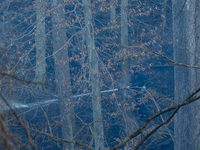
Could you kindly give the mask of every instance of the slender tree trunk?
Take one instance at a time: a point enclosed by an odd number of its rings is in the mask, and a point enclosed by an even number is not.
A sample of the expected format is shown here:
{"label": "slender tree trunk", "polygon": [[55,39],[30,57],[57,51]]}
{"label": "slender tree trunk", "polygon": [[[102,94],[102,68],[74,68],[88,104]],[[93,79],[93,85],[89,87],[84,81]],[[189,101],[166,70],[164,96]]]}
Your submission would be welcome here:
{"label": "slender tree trunk", "polygon": [[91,1],[89,0],[83,0],[84,8],[84,18],[86,26],[85,28],[87,29],[86,34],[86,41],[88,53],[90,69],[90,84],[92,88],[92,98],[93,114],[94,130],[95,150],[104,150],[104,132],[102,119],[101,108],[101,99],[100,90],[98,68],[98,56],[97,52],[95,48],[94,35],[92,20],[92,16]]}
{"label": "slender tree trunk", "polygon": [[[121,45],[122,51],[124,58],[127,54],[128,38],[128,28],[127,24],[128,26],[127,17],[127,10],[128,0],[121,0]],[[122,83],[124,87],[128,86],[129,82],[128,73],[128,59],[126,60],[121,62],[122,81],[124,83]],[[124,112],[124,117],[123,117],[125,120],[125,130],[127,135],[128,135],[128,131],[127,120],[126,112]],[[126,100],[126,97],[128,94],[126,90],[123,91],[124,96],[124,100]],[[124,109],[123,111],[125,111]]]}
{"label": "slender tree trunk", "polygon": [[[127,9],[128,5],[128,0],[121,0],[121,45],[124,46],[128,46],[128,26],[127,13],[128,7]],[[126,65],[127,66],[128,66],[127,62]],[[124,64],[125,66],[125,63]]]}
{"label": "slender tree trunk", "polygon": [[[200,38],[199,40],[200,34],[200,0],[187,0],[186,2],[181,0],[173,0],[172,2],[173,8],[173,25],[174,35],[173,39],[174,45],[174,60],[180,63],[184,63],[188,65],[200,65]],[[175,117],[174,124],[174,135],[175,143],[174,150],[196,150],[200,149],[200,112],[199,110],[200,106],[200,102],[197,101],[189,105],[185,106],[179,110]],[[187,95],[200,85],[200,70],[179,66],[175,66],[174,70],[175,80],[175,103],[182,101]],[[183,9],[182,11],[182,7],[186,3]]]}
{"label": "slender tree trunk", "polygon": [[[53,46],[55,57],[55,67],[56,83],[57,93],[59,97],[60,103],[61,109],[60,107],[62,119],[60,120],[64,123],[62,126],[62,138],[65,139],[72,140],[73,138],[73,124],[75,127],[73,103],[71,96],[72,96],[71,82],[70,77],[69,59],[68,56],[68,51],[66,43],[67,41],[65,25],[64,26],[65,20],[65,15],[62,13],[65,13],[64,6],[63,7],[64,1],[62,0],[53,0],[53,3],[55,10],[52,15],[53,21],[53,31],[54,29],[53,36]],[[70,143],[72,144],[65,144],[64,143],[63,148],[71,150],[75,149],[74,148],[74,144]]]}
{"label": "slender tree trunk", "polygon": [[[123,52],[124,56],[126,56],[128,52],[127,50],[128,44],[128,27],[127,16],[127,12],[128,0],[121,0],[121,42],[122,54]],[[121,65],[121,69],[123,76],[123,84],[124,86],[128,86],[129,82],[129,79],[127,78],[128,74],[128,59],[124,60],[126,61],[122,61]]]}
{"label": "slender tree trunk", "polygon": [[45,59],[46,51],[46,47],[45,30],[45,11],[44,2],[40,0],[36,0],[36,33],[36,62],[35,77],[35,81],[43,83],[45,82],[46,68],[46,63]]}
{"label": "slender tree trunk", "polygon": [[[128,49],[127,51],[128,43],[128,17],[127,13],[128,9],[128,0],[121,0],[121,46],[123,50],[122,51],[125,57],[129,54]],[[123,111],[123,117],[125,120],[125,129],[127,136],[137,130],[138,126],[138,122],[135,116],[129,111],[124,108]],[[129,85],[129,69],[128,59],[124,61],[122,61],[121,65],[121,69],[123,76],[122,78],[123,84],[125,87]],[[134,147],[140,139],[139,135],[136,139],[133,139],[130,143],[129,141],[129,145],[126,145],[130,148],[134,148]],[[128,91],[124,90],[124,100],[127,101],[128,101]]]}
{"label": "slender tree trunk", "polygon": [[164,4],[163,9],[163,14],[161,16],[162,20],[162,24],[163,32],[166,27],[166,21],[167,15],[166,11],[167,7],[167,0]]}
{"label": "slender tree trunk", "polygon": [[115,4],[115,0],[111,0],[110,7],[110,23],[112,24],[110,24],[112,28],[110,29],[113,29],[115,32],[116,34],[116,13]]}
{"label": "slender tree trunk", "polygon": [[110,6],[110,20],[112,24],[115,24],[116,20],[116,13],[114,0],[112,0]]}

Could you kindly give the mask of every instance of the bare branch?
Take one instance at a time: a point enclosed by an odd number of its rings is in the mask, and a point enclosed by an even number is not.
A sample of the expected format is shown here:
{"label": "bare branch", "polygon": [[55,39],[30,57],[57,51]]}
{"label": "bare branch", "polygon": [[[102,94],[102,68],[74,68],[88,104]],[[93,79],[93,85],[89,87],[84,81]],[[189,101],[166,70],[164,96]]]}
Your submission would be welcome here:
{"label": "bare branch", "polygon": [[145,49],[141,52],[143,53],[137,54],[139,55],[129,56],[127,57],[121,60],[121,61],[125,61],[125,60],[134,58],[139,57],[145,54],[146,53],[152,53],[162,57],[166,59],[172,63],[173,65],[177,65],[191,68],[195,68],[200,69],[200,66],[186,65],[188,64],[180,63],[176,62],[168,57],[159,53],[149,49]]}
{"label": "bare branch", "polygon": [[43,83],[39,82],[36,82],[28,80],[26,80],[17,76],[16,75],[3,72],[0,71],[0,75],[9,77],[17,80],[23,83],[24,84],[37,84],[46,85],[48,84],[41,82]]}
{"label": "bare branch", "polygon": [[[137,145],[140,146],[150,135],[162,126],[171,120],[174,115],[178,110],[181,107],[188,104],[193,102],[199,99],[200,97],[196,97],[195,94],[196,94],[200,91],[200,87],[199,87],[186,98],[181,102],[172,106],[166,108],[154,114],[147,119],[146,120],[143,125],[139,128],[138,129],[137,131],[131,134],[127,137],[121,142],[117,145],[110,149],[111,150],[115,150],[121,147],[131,140],[132,139],[139,135],[146,127],[152,120],[164,113],[174,110],[173,112],[168,119],[163,122],[154,129],[152,133],[150,131],[149,135],[148,135],[144,137],[144,141],[143,140]],[[137,150],[139,148],[138,146]]]}
{"label": "bare branch", "polygon": [[12,113],[16,118],[23,128],[27,136],[30,143],[34,150],[38,150],[37,149],[33,143],[32,139],[30,135],[29,131],[26,126],[17,114],[16,112],[4,97],[2,93],[0,91],[0,96],[5,103],[10,109]]}

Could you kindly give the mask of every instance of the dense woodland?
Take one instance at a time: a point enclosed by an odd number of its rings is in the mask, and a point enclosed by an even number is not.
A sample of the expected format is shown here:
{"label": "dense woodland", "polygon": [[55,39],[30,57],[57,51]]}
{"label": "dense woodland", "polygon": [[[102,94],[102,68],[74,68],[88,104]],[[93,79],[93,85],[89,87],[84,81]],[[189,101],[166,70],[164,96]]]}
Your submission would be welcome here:
{"label": "dense woodland", "polygon": [[199,46],[200,0],[0,0],[0,114],[0,150],[30,149],[47,150],[114,150],[118,149],[127,150],[200,150],[200,104],[199,100],[200,56]]}

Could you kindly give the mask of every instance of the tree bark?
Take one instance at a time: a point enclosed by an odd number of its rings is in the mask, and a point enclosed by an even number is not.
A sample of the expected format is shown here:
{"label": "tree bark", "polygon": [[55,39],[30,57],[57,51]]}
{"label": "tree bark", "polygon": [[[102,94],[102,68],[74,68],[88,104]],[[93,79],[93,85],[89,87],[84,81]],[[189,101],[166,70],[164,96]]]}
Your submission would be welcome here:
{"label": "tree bark", "polygon": [[[128,48],[128,27],[127,14],[128,0],[121,0],[121,41],[122,53],[125,58],[128,53],[127,46]],[[128,74],[128,59],[126,60],[121,62],[121,70],[123,75],[122,80],[123,80],[123,84],[124,86],[128,86],[129,82],[129,78],[127,78]]]}
{"label": "tree bark", "polygon": [[[126,47],[128,46],[128,28],[127,24],[128,26],[127,17],[127,12],[128,0],[121,0],[121,41],[122,53],[125,58],[127,54],[127,52],[128,52]],[[128,70],[128,60],[126,60],[121,62],[122,81],[123,86],[125,87],[129,85]],[[127,117],[126,110],[122,110],[124,111],[123,114],[123,118],[125,122],[125,129],[127,136],[128,134],[128,130]],[[128,92],[125,90],[123,90],[123,95],[124,93],[123,98],[125,102],[126,100],[126,96],[127,98]]]}
{"label": "tree bark", "polygon": [[83,0],[84,8],[84,18],[86,26],[85,28],[86,30],[86,41],[89,58],[90,78],[90,84],[92,88],[92,98],[93,114],[94,130],[95,150],[104,150],[104,133],[101,110],[101,97],[100,92],[99,77],[98,60],[98,56],[97,52],[95,48],[94,33],[93,29],[92,16],[91,1],[89,0]]}
{"label": "tree bark", "polygon": [[[128,7],[128,0],[121,0],[121,46],[123,50],[122,51],[124,57],[125,57],[130,54],[126,48],[127,46],[128,48],[128,13],[127,15]],[[123,117],[125,121],[125,129],[127,136],[138,129],[138,122],[135,116],[129,111],[124,108],[123,111]],[[123,84],[125,87],[129,85],[129,64],[128,59],[124,61],[122,61],[121,66],[122,75],[122,80]],[[136,144],[137,144],[140,139],[139,135],[138,137],[132,140],[127,146],[133,148],[134,148]],[[125,97],[128,97],[128,93],[129,94],[127,90],[124,90],[124,101],[126,102],[129,100]]]}
{"label": "tree bark", "polygon": [[[172,0],[173,12],[173,28],[174,32],[173,36],[174,58],[175,62],[184,63],[188,65],[199,65],[200,63],[199,56],[200,58],[200,39],[199,41],[200,33],[200,25],[199,27],[200,19],[200,0],[189,0],[185,1],[179,0]],[[200,102],[198,101],[184,107],[179,110],[175,117],[174,124],[174,140],[175,138],[174,149],[177,150],[195,150],[200,149],[200,125],[199,120],[200,122],[200,112],[199,110],[200,106]],[[182,100],[200,84],[200,70],[178,66],[174,66],[175,90],[175,104]]]}
{"label": "tree bark", "polygon": [[110,22],[111,30],[112,28],[114,32],[115,31],[116,34],[116,15],[115,2],[114,0],[111,0],[110,5]]}
{"label": "tree bark", "polygon": [[[53,21],[53,31],[54,29],[53,36],[53,46],[55,57],[55,65],[56,85],[56,90],[59,98],[60,104],[60,112],[62,117],[61,122],[63,123],[62,128],[62,138],[64,139],[73,140],[73,126],[75,126],[74,110],[73,105],[71,84],[69,62],[67,45],[67,39],[65,25],[65,17],[64,12],[65,14],[64,5],[64,1],[62,0],[53,0],[53,3],[55,10],[52,15]],[[74,149],[74,145],[75,144],[72,143],[68,144],[63,144],[63,148],[67,149],[72,150]]]}
{"label": "tree bark", "polygon": [[35,77],[35,81],[38,82],[43,83],[45,82],[46,68],[46,62],[45,58],[46,52],[46,46],[45,29],[45,10],[43,1],[39,0],[36,0],[36,62]]}

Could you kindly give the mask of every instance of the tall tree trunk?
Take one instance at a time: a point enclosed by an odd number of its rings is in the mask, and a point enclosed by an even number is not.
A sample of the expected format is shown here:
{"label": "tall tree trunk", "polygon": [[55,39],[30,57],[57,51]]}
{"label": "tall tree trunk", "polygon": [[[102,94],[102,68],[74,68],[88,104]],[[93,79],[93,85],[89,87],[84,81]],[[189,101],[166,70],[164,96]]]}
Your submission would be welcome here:
{"label": "tall tree trunk", "polygon": [[92,19],[92,15],[91,2],[90,0],[83,0],[84,8],[84,18],[86,26],[87,31],[86,32],[86,41],[88,53],[90,70],[90,84],[92,88],[92,100],[93,112],[94,132],[95,146],[95,150],[104,150],[104,132],[102,119],[101,108],[101,98],[100,91],[98,67],[98,56],[97,52],[95,48],[94,35]]}
{"label": "tall tree trunk", "polygon": [[[124,55],[122,56],[126,56],[128,52],[127,50],[128,44],[128,27],[127,16],[127,12],[128,0],[121,0],[121,44],[122,52]],[[127,78],[128,74],[128,59],[124,60],[126,61],[122,61],[121,65],[121,69],[123,76],[123,84],[124,86],[128,86],[129,82],[129,79]]]}
{"label": "tall tree trunk", "polygon": [[115,24],[116,20],[116,13],[115,6],[115,2],[116,1],[112,0],[110,6],[110,20],[112,24]]}
{"label": "tall tree trunk", "polygon": [[[174,33],[173,37],[174,47],[174,59],[176,62],[183,63],[190,65],[200,65],[200,38],[199,40],[200,34],[200,0],[189,0],[185,1],[179,0],[172,0],[173,12],[173,27]],[[175,117],[174,124],[174,135],[175,143],[174,150],[196,150],[200,149],[200,112],[199,110],[200,106],[200,102],[196,100],[196,102],[184,107],[179,110]],[[175,103],[177,103],[184,99],[187,95],[200,85],[200,70],[178,66],[175,66],[174,70],[175,80]],[[184,7],[182,11],[183,5]]]}
{"label": "tall tree trunk", "polygon": [[[125,57],[128,55],[129,55],[129,53],[127,49],[128,45],[128,17],[127,13],[128,9],[128,0],[121,0],[121,46],[123,50],[124,51],[122,51]],[[132,114],[132,111],[128,111],[125,107],[123,110],[123,117],[125,120],[125,129],[127,136],[132,133],[138,129],[138,122],[134,114]],[[129,68],[128,59],[124,61],[122,61],[121,66],[121,70],[123,75],[122,80],[123,84],[125,87],[129,85]],[[137,144],[140,139],[140,136],[138,136],[138,137],[132,140],[127,146],[130,148],[134,148],[136,144]],[[124,100],[129,102],[128,100],[128,96],[129,92],[126,90],[124,90]]]}
{"label": "tall tree trunk", "polygon": [[111,22],[110,26],[113,27],[110,29],[113,29],[116,33],[116,13],[115,4],[115,0],[111,0],[110,5],[110,24]]}
{"label": "tall tree trunk", "polygon": [[45,30],[45,9],[44,2],[40,0],[36,0],[36,34],[36,64],[35,77],[35,81],[38,82],[44,83],[45,82],[46,68],[46,62],[45,58],[46,52],[46,47]]}
{"label": "tall tree trunk", "polygon": [[[64,26],[65,21],[65,17],[64,12],[65,14],[64,4],[63,6],[64,2],[63,0],[53,0],[53,3],[55,10],[52,15],[53,21],[53,31],[54,29],[53,36],[53,46],[55,57],[55,69],[56,81],[57,95],[58,93],[61,108],[59,109],[61,110],[62,122],[64,123],[62,126],[62,138],[65,139],[72,140],[73,138],[73,124],[75,127],[74,111],[73,106],[73,102],[71,97],[72,95],[71,83],[70,76],[70,71],[69,64],[68,51],[66,43],[67,41],[65,25]],[[64,143],[63,148],[71,150],[75,149],[74,148],[74,144],[72,143],[70,144],[65,144]]]}
{"label": "tall tree trunk", "polygon": [[[128,40],[128,29],[127,14],[127,10],[128,0],[121,0],[121,46],[123,55],[125,58],[127,54]],[[124,87],[128,86],[129,82],[128,73],[128,59],[125,59],[127,60],[121,62],[122,81],[124,83],[122,83]],[[125,110],[122,110],[125,112],[123,113],[124,117],[123,117],[125,120],[125,129],[127,135],[128,133],[127,120],[127,116]],[[128,94],[126,90],[123,91],[124,96],[123,97],[125,101]]]}
{"label": "tall tree trunk", "polygon": [[[121,44],[123,48],[126,48],[128,45],[128,24],[127,15],[128,7],[127,9],[128,5],[128,0],[121,0]],[[127,65],[128,67],[128,62],[124,63],[125,67],[126,65],[126,70],[125,70],[127,73],[127,67],[128,69]]]}

